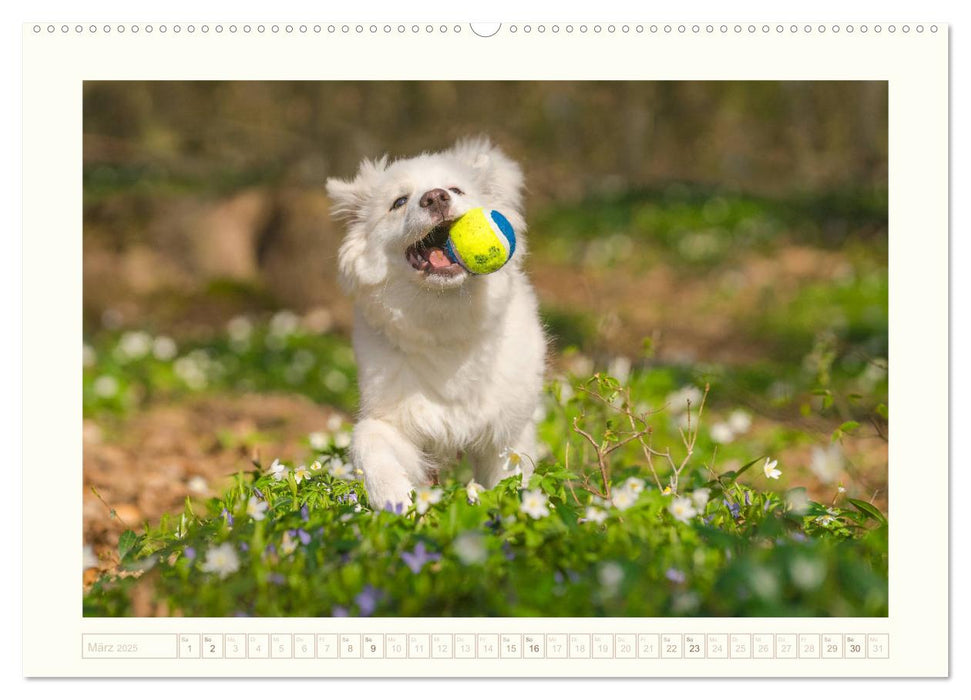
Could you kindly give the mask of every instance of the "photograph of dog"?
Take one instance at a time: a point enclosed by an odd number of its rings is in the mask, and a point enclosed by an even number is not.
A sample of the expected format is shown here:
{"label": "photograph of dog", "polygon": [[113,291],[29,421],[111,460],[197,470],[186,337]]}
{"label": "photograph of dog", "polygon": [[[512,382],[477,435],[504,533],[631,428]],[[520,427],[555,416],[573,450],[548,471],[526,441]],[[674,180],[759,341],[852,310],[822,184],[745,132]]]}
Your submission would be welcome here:
{"label": "photograph of dog", "polygon": [[[355,302],[353,339],[361,398],[360,418],[353,431],[351,450],[353,462],[361,469],[372,505],[411,505],[411,493],[465,453],[471,459],[475,481],[488,489],[512,473],[530,477],[536,454],[535,413],[541,399],[546,347],[537,301],[523,267],[526,226],[521,212],[523,176],[519,167],[485,138],[461,141],[449,150],[394,160],[364,161],[353,180],[330,179],[326,185],[337,215],[347,221],[348,231],[339,253],[339,280]],[[477,206],[504,212],[516,232],[516,255],[498,271],[487,275],[473,275],[445,257],[444,248],[449,224]]]}
{"label": "photograph of dog", "polygon": [[82,556],[85,616],[440,617],[886,617],[888,610],[889,453],[888,88],[886,81],[86,81],[83,92]]}

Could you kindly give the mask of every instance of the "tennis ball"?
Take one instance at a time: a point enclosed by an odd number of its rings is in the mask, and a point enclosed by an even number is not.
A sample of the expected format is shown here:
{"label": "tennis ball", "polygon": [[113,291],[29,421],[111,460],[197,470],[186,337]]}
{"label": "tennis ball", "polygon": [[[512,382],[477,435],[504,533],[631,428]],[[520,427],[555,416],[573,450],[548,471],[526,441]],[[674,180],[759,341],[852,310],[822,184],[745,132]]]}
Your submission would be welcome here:
{"label": "tennis ball", "polygon": [[449,258],[473,274],[488,274],[496,271],[506,264],[515,252],[516,242],[515,234],[509,221],[499,212],[494,210],[488,211],[480,207],[469,210],[452,224],[446,244],[445,251]]}

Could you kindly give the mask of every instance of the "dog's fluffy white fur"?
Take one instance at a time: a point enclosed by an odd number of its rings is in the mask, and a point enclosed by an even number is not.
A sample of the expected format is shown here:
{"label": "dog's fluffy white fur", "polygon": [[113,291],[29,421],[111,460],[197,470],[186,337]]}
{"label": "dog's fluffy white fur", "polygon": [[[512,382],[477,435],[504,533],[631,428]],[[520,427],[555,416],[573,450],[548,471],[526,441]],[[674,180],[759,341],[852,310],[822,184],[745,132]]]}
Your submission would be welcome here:
{"label": "dog's fluffy white fur", "polygon": [[[547,344],[538,315],[537,300],[521,265],[527,249],[521,201],[523,178],[520,167],[486,139],[459,141],[451,150],[399,160],[363,161],[354,180],[328,179],[327,188],[335,214],[347,221],[347,231],[338,256],[339,279],[355,305],[353,343],[358,365],[361,405],[359,419],[352,434],[351,453],[355,466],[362,470],[372,508],[386,508],[410,504],[413,489],[429,483],[440,468],[453,464],[463,452],[472,462],[475,481],[488,488],[520,470],[528,480],[536,454],[534,414],[540,400]],[[514,257],[496,273],[476,277],[454,266],[443,272],[424,264],[421,270],[407,252],[437,227],[478,206],[503,212],[518,235]],[[429,206],[437,191],[441,201]]]}

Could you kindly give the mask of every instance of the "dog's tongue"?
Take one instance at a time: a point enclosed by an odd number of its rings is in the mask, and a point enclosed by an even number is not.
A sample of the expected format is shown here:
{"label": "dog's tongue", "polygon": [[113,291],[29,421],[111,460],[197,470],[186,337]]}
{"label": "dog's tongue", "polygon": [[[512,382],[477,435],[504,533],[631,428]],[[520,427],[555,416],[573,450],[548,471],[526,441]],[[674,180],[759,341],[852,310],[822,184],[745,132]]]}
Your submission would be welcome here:
{"label": "dog's tongue", "polygon": [[441,269],[449,267],[452,263],[441,248],[434,248],[429,251],[427,258],[429,264],[431,265],[432,269]]}

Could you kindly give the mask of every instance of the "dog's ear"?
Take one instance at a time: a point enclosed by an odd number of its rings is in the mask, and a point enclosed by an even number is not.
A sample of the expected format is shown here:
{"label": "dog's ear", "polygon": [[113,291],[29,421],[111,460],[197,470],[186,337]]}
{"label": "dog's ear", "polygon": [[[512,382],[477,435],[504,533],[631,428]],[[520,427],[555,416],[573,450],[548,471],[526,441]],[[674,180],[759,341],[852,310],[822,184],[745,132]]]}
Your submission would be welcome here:
{"label": "dog's ear", "polygon": [[358,172],[353,180],[343,180],[336,178],[329,178],[326,183],[326,188],[332,203],[331,211],[335,217],[354,221],[361,219],[364,207],[368,200],[372,185],[378,176],[387,168],[387,155],[379,159],[373,160],[366,159],[361,162]]}
{"label": "dog's ear", "polygon": [[523,173],[519,166],[485,136],[459,140],[451,150],[452,155],[465,164],[472,168],[483,190],[500,209],[518,214],[521,212],[523,181]]}

